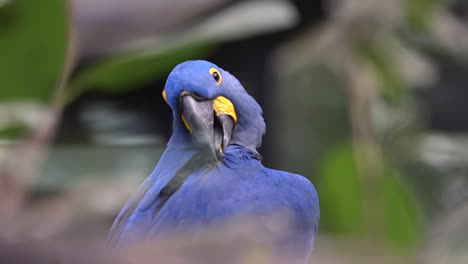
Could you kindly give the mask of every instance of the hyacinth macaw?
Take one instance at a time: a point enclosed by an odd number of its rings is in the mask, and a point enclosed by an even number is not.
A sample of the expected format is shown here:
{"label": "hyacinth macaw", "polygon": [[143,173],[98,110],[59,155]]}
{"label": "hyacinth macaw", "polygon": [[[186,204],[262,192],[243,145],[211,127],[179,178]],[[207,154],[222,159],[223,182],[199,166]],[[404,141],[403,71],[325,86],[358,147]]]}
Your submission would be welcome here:
{"label": "hyacinth macaw", "polygon": [[260,156],[256,149],[260,147],[265,130],[265,125],[261,108],[233,75],[214,64],[207,61],[198,60],[184,62],[175,67],[168,77],[162,96],[173,111],[173,133],[162,156],[154,170],[139,188],[137,192],[124,206],[114,222],[107,241],[113,246],[127,246],[168,233],[189,230],[197,227],[217,224],[240,215],[260,215],[286,209],[292,212],[294,223],[287,241],[288,247],[297,249],[297,254],[302,254],[305,260],[311,251],[319,220],[319,204],[316,190],[310,181],[299,175],[267,168],[262,165]]}

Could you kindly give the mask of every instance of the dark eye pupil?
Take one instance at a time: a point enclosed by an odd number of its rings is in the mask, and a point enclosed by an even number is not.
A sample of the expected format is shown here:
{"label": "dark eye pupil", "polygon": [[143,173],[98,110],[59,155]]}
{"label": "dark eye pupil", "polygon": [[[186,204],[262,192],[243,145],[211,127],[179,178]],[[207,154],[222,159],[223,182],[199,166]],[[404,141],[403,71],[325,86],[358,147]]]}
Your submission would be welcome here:
{"label": "dark eye pupil", "polygon": [[220,78],[218,73],[217,72],[213,72],[213,74],[212,75],[216,82],[218,82]]}

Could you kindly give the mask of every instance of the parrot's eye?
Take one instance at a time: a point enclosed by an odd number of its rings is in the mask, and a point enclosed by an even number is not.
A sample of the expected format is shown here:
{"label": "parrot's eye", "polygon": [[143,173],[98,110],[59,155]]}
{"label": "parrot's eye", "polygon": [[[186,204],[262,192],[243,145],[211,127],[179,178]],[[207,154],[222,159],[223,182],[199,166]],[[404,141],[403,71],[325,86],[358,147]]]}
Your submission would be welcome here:
{"label": "parrot's eye", "polygon": [[217,72],[215,72],[212,74],[216,82],[218,82],[220,78]]}
{"label": "parrot's eye", "polygon": [[222,80],[222,76],[220,72],[215,68],[210,68],[210,71],[209,69],[210,74],[211,74],[218,85],[221,84]]}

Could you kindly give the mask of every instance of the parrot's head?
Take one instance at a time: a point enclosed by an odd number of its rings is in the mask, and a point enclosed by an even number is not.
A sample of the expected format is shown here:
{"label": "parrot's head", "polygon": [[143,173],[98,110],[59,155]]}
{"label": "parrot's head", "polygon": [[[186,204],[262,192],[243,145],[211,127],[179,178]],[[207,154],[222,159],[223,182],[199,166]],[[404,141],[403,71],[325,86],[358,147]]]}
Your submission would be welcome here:
{"label": "parrot's head", "polygon": [[200,60],[183,62],[175,67],[169,75],[162,93],[165,101],[172,109],[174,116],[174,133],[181,133],[210,148],[213,154],[220,158],[228,145],[237,144],[245,147],[257,154],[256,150],[261,144],[262,137],[265,132],[265,124],[260,106],[246,91],[239,81],[231,74],[211,62]]}

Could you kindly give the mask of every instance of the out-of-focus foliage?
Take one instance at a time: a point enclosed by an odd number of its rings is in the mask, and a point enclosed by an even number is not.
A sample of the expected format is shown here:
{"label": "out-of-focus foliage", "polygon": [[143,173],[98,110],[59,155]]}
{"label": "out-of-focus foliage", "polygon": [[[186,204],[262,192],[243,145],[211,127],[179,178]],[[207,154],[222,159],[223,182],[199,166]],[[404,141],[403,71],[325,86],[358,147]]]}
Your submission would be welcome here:
{"label": "out-of-focus foliage", "polygon": [[156,47],[150,50],[141,51],[136,53],[132,52],[128,54],[117,55],[94,64],[87,68],[73,79],[69,86],[70,100],[72,100],[84,92],[92,90],[114,93],[119,93],[135,89],[149,81],[159,78],[169,73],[173,66],[181,61],[199,58],[204,56],[212,49],[213,45],[207,42],[199,42],[180,43],[171,42],[161,47]]}
{"label": "out-of-focus foliage", "polygon": [[9,126],[0,130],[0,138],[5,139],[12,139],[16,138],[27,130],[27,127],[21,124],[9,124]]}
{"label": "out-of-focus foliage", "polygon": [[[349,145],[343,146],[339,145],[335,149],[331,149],[323,158],[320,170],[320,182],[317,183],[317,187],[320,191],[321,205],[321,228],[328,230],[333,230],[345,234],[362,234],[365,227],[364,220],[362,198],[361,194],[363,190],[360,186],[358,174],[352,149]],[[341,198],[346,196],[346,199]]]}
{"label": "out-of-focus foliage", "polygon": [[427,30],[430,25],[432,16],[433,16],[436,9],[441,0],[400,0],[400,1],[404,8],[404,13],[406,17],[408,24],[415,30],[423,31]]}
{"label": "out-of-focus foliage", "polygon": [[65,1],[49,0],[40,1],[14,0],[0,6],[0,87],[0,99],[3,103],[7,100],[35,100],[43,102],[50,102],[64,70],[66,51],[68,40],[68,16]]}
{"label": "out-of-focus foliage", "polygon": [[[424,136],[424,123],[412,89],[434,82],[437,78],[437,70],[422,46],[412,41],[419,37],[436,42],[432,37],[435,19],[442,9],[439,1],[336,1],[330,21],[286,44],[276,55],[276,71],[280,77],[277,86],[278,94],[275,98],[285,113],[275,125],[286,132],[287,139],[283,139],[285,133],[279,133],[275,140],[288,155],[283,159],[277,159],[288,170],[296,170],[313,179],[317,184],[322,207],[321,231],[356,238],[377,239],[396,249],[406,249],[412,252],[421,247],[427,231],[426,204],[427,198],[422,198],[420,183],[415,180],[418,176],[416,172],[408,169],[418,163],[421,154],[420,149]],[[327,72],[323,72],[323,67],[313,67],[324,63]],[[336,101],[343,102],[340,107],[333,106]],[[311,104],[301,103],[307,99]],[[335,76],[331,81],[327,76]],[[409,40],[408,34],[415,38]]]}
{"label": "out-of-focus foliage", "polygon": [[42,116],[38,113],[47,111],[45,104],[51,103],[55,96],[57,88],[65,71],[65,62],[69,30],[67,5],[66,1],[47,0],[41,1],[16,0],[6,2],[0,5],[0,107],[3,111],[0,115],[0,138],[16,139],[28,129],[40,122]]}
{"label": "out-of-focus foliage", "polygon": [[[153,39],[146,40],[140,45],[136,44],[136,51],[130,47],[127,52],[118,52],[100,60],[85,68],[70,81],[70,100],[74,100],[84,92],[92,90],[111,93],[120,93],[139,88],[148,82],[159,79],[168,74],[174,65],[182,61],[206,57],[221,43],[238,38],[245,38],[260,32],[266,32],[290,26],[295,23],[294,10],[286,3],[282,1],[253,1],[249,3],[238,3],[229,11],[224,10],[219,14],[205,19],[174,35],[170,34]],[[270,12],[271,17],[268,21],[261,15],[265,12]]]}
{"label": "out-of-focus foliage", "polygon": [[356,53],[361,56],[363,60],[368,62],[374,70],[376,76],[381,82],[382,86],[381,93],[384,98],[390,102],[396,103],[400,100],[404,99],[405,95],[407,94],[408,88],[399,71],[391,59],[394,51],[393,48],[380,45],[372,45],[376,43],[366,43],[358,46],[356,49]]}
{"label": "out-of-focus foliage", "polygon": [[408,250],[412,251],[420,246],[422,242],[423,234],[425,227],[425,223],[423,222],[420,201],[416,200],[413,193],[415,191],[408,187],[408,183],[404,181],[405,179],[396,169],[386,166],[384,174],[384,191],[383,195],[384,199],[385,214],[384,218],[385,229],[385,233],[390,245],[400,249]]}
{"label": "out-of-focus foliage", "polygon": [[[421,212],[417,202],[404,182],[404,178],[389,166],[384,167],[383,180],[375,182],[381,182],[384,186],[371,186],[363,184],[357,166],[354,152],[350,144],[343,144],[330,149],[323,159],[319,173],[320,181],[316,184],[320,192],[322,215],[322,229],[349,235],[362,236],[369,232],[374,232],[373,236],[378,235],[373,227],[384,228],[380,235],[384,235],[390,246],[400,249],[413,249],[421,243],[423,226]],[[379,189],[383,187],[380,197],[375,198],[383,200],[382,204],[376,206],[383,206],[383,211],[367,207],[363,199],[367,199],[365,192],[375,192],[368,187]],[[385,215],[374,215],[381,212]]]}

